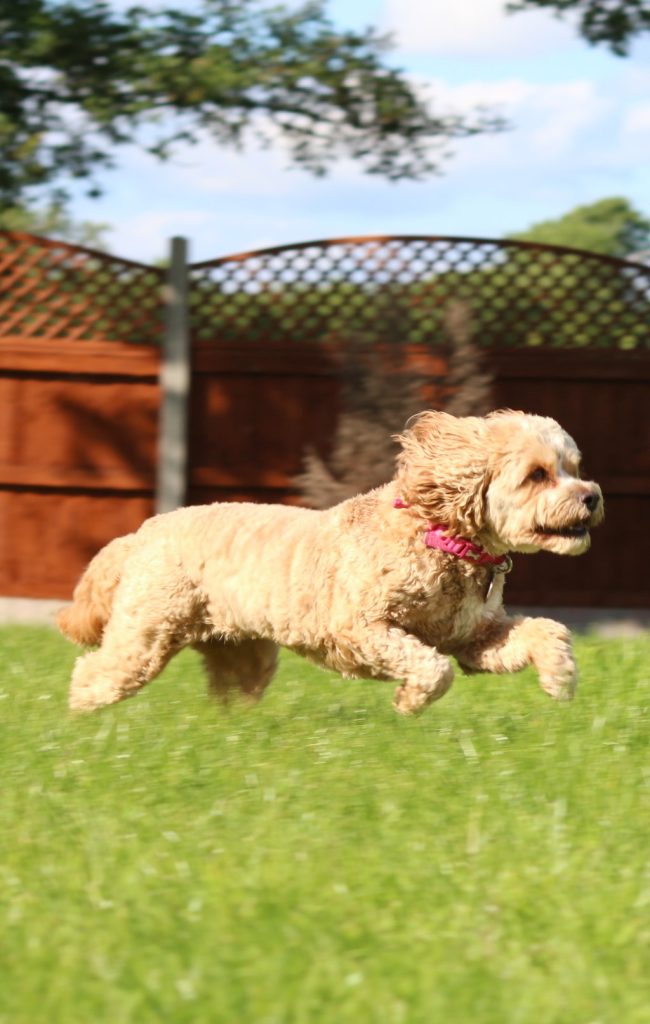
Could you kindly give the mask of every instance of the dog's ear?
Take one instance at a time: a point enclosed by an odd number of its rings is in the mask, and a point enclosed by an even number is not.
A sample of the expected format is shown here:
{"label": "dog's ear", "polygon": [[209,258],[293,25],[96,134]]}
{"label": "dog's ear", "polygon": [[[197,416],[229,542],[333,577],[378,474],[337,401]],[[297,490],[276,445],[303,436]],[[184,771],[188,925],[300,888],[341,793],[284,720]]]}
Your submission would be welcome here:
{"label": "dog's ear", "polygon": [[402,447],[397,464],[397,480],[400,495],[407,504],[420,508],[433,523],[445,526],[452,532],[468,537],[478,533],[484,524],[485,495],[489,483],[484,419],[477,417],[455,417],[445,412],[424,412],[410,421],[404,433],[396,438]]}

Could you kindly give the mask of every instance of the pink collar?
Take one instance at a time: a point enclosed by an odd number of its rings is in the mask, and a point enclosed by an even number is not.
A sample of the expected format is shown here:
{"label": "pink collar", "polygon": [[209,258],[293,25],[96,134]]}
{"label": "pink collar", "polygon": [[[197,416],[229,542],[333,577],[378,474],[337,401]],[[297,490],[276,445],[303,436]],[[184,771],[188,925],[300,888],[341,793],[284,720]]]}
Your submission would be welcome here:
{"label": "pink collar", "polygon": [[[445,526],[430,524],[424,534],[424,542],[427,547],[437,549],[478,565],[492,565],[496,571],[507,573],[512,569],[512,561],[509,555],[493,556],[486,552],[484,548],[466,539],[447,536]],[[399,496],[393,503],[395,508],[404,508],[409,507]]]}
{"label": "pink collar", "polygon": [[445,552],[478,565],[492,565],[497,571],[509,572],[512,567],[512,561],[508,555],[492,556],[482,547],[468,540],[454,537],[449,537],[445,535],[446,528],[442,526],[435,526],[431,524],[424,534],[424,542],[427,547],[438,549]]}

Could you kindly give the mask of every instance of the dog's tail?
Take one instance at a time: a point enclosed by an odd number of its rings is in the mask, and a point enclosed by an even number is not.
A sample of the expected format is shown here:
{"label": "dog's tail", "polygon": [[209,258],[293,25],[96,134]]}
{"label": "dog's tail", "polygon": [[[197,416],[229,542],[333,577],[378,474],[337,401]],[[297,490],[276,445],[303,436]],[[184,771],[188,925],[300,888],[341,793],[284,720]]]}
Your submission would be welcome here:
{"label": "dog's tail", "polygon": [[96,645],[100,642],[104,628],[110,617],[114,593],[121,576],[124,564],[134,542],[134,534],[129,534],[115,539],[102,548],[91,561],[79,581],[74,591],[72,604],[61,610],[57,616],[57,623],[61,631],[73,642],[86,646]]}

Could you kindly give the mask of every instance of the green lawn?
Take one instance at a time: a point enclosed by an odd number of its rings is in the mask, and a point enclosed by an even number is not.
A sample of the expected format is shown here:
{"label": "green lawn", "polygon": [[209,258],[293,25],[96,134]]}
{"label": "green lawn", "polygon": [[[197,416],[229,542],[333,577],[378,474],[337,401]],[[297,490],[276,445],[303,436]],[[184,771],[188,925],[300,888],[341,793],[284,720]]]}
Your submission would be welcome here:
{"label": "green lawn", "polygon": [[184,654],[138,698],[89,717],[73,718],[66,710],[66,689],[75,649],[46,628],[0,629],[1,812],[0,853],[0,1024],[159,1024],[648,1024],[650,1018],[650,639],[577,642],[582,683],[573,705],[554,704],[539,690],[532,671],[513,677],[460,677],[448,695],[418,720],[402,719],[391,710],[392,688],[380,683],[346,682],[287,654],[277,679],[258,709],[224,711],[208,700],[195,657]]}

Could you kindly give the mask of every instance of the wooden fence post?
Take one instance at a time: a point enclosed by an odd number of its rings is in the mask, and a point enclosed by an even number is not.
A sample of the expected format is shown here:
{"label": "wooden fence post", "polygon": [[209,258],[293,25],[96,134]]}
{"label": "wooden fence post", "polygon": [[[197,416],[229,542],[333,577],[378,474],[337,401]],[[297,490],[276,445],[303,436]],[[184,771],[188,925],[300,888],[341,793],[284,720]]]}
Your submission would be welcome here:
{"label": "wooden fence post", "polygon": [[187,480],[187,438],[188,408],[191,373],[188,303],[188,246],[185,238],[175,236],[171,240],[170,261],[165,296],[166,316],[160,374],[161,399],[158,440],[158,458],[156,492],[156,513],[170,511],[184,504]]}

